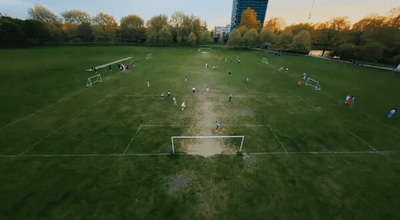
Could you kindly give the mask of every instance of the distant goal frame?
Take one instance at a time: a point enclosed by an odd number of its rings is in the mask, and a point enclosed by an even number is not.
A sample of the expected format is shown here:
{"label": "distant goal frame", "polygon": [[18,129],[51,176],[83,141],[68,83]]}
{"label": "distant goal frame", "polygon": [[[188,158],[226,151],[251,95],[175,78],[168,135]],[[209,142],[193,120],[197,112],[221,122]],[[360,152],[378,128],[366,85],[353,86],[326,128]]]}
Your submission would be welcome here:
{"label": "distant goal frame", "polygon": [[201,50],[208,50],[208,52],[212,52],[212,48],[198,48],[198,52],[201,52]]}
{"label": "distant goal frame", "polygon": [[235,136],[171,136],[171,144],[172,154],[175,154],[174,139],[211,139],[215,138],[219,139],[228,138],[242,138],[239,150],[238,152],[242,152],[243,145],[245,137],[244,135],[237,135]]}

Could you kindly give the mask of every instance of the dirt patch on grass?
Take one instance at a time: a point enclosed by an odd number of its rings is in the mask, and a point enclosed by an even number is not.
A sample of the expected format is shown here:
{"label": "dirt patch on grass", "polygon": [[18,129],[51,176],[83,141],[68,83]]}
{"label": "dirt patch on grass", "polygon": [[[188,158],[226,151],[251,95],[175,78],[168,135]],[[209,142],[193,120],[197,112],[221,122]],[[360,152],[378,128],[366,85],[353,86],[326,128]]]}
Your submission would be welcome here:
{"label": "dirt patch on grass", "polygon": [[253,112],[249,110],[243,109],[235,109],[234,112],[236,115],[243,116],[249,116],[253,115]]}
{"label": "dirt patch on grass", "polygon": [[183,175],[179,175],[171,181],[169,185],[172,192],[175,192],[180,191],[185,189],[189,186],[190,180],[187,176]]}

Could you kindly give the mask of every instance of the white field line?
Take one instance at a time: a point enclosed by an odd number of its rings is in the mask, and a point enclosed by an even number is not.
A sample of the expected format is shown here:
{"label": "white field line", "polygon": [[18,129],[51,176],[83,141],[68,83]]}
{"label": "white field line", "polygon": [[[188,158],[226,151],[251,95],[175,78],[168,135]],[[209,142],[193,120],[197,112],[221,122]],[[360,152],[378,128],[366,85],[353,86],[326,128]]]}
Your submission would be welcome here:
{"label": "white field line", "polygon": [[[28,155],[30,154],[24,155],[0,155],[0,158],[54,158],[77,157],[122,157],[135,156],[133,157],[142,156],[168,156],[172,153],[150,153],[136,154],[132,153],[130,154],[36,154]],[[400,153],[400,151],[377,151],[379,152],[373,151],[337,151],[339,152],[331,151],[326,152],[287,152],[289,153],[283,152],[253,152],[243,153],[243,155],[257,156],[258,155],[317,155],[336,155],[334,154],[342,155],[346,154],[350,155],[355,154],[398,154]],[[193,156],[193,154],[177,153],[176,154],[184,156]],[[238,153],[223,153],[223,155],[235,155]]]}
{"label": "white field line", "polygon": [[76,95],[78,95],[84,91],[86,91],[83,89],[66,97],[64,97],[60,99],[56,102],[48,105],[43,108],[29,114],[14,121],[8,124],[2,128],[1,127],[0,132],[12,126],[17,123],[26,119],[36,114],[37,113],[39,113],[50,107],[54,106],[56,104],[63,102],[63,101],[68,99]]}
{"label": "white field line", "polygon": [[380,152],[377,150],[367,142],[363,139],[349,130],[348,129],[344,129],[346,130],[352,135],[359,140],[364,143],[371,149],[377,152]]}
{"label": "white field line", "polygon": [[[200,126],[184,125],[141,125],[144,127],[174,127],[211,127],[209,126]],[[244,125],[223,125],[223,127],[262,127],[267,125],[258,124],[252,125],[251,125],[246,124]]]}
{"label": "white field line", "polygon": [[317,108],[313,106],[308,102],[304,100],[304,99],[299,96],[296,96],[296,97],[312,108],[315,110],[319,110]]}
{"label": "white field line", "polygon": [[[48,138],[59,132],[61,130],[67,126],[68,125],[63,125],[52,132],[43,138],[39,140],[39,141],[35,143],[31,146],[27,148],[22,152],[20,153],[21,155],[26,154],[29,150],[33,148]],[[93,105],[92,107],[94,107],[101,103],[110,96],[106,96]],[[69,122],[73,122],[74,121],[82,115],[85,111],[80,112],[77,116],[70,120],[69,121]]]}
{"label": "white field line", "polygon": [[288,153],[288,152],[281,141],[280,140],[279,138],[272,129],[269,124],[265,125],[268,127],[275,137],[276,139],[279,143],[286,153],[287,155]]}
{"label": "white field line", "polygon": [[[105,64],[95,67],[97,69],[103,68],[108,66],[109,65],[110,65],[124,61],[133,58],[131,57],[128,57],[115,61]],[[92,71],[92,69],[88,69],[85,71]]]}
{"label": "white field line", "polygon": [[131,144],[138,133],[141,129],[143,125],[140,125],[137,130],[136,132],[131,139],[129,143],[125,149],[123,153],[123,155],[125,155]]}

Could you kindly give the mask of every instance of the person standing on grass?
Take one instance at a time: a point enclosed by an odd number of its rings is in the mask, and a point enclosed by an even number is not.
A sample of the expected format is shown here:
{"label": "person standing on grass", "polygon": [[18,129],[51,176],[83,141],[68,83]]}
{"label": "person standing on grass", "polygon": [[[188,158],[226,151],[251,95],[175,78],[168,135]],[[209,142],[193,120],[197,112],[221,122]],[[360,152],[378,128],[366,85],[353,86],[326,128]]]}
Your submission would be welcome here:
{"label": "person standing on grass", "polygon": [[217,132],[220,128],[220,122],[216,121],[216,130]]}
{"label": "person standing on grass", "polygon": [[168,91],[167,95],[170,100],[172,97],[172,95],[170,91]]}
{"label": "person standing on grass", "polygon": [[206,92],[208,95],[209,91],[209,87],[206,88]]}
{"label": "person standing on grass", "polygon": [[345,99],[345,103],[347,106],[350,99],[351,99],[350,95],[347,95]]}
{"label": "person standing on grass", "polygon": [[177,105],[177,102],[175,97],[171,98],[173,99],[174,105]]}
{"label": "person standing on grass", "polygon": [[188,76],[186,74],[185,76],[185,82],[189,81],[188,80]]}
{"label": "person standing on grass", "polygon": [[391,117],[397,116],[398,113],[396,108],[393,107],[393,108],[389,113],[387,116],[389,118],[393,118]]}
{"label": "person standing on grass", "polygon": [[161,100],[164,100],[164,92],[162,92],[161,95]]}
{"label": "person standing on grass", "polygon": [[243,89],[246,90],[247,90],[247,86],[248,85],[244,84]]}
{"label": "person standing on grass", "polygon": [[182,112],[186,107],[185,102],[182,102],[181,106]]}
{"label": "person standing on grass", "polygon": [[196,88],[194,87],[192,87],[192,93],[194,96]]}
{"label": "person standing on grass", "polygon": [[109,71],[112,71],[112,69],[111,65],[108,65],[109,69]]}
{"label": "person standing on grass", "polygon": [[150,81],[148,79],[147,83],[147,87],[150,87]]}
{"label": "person standing on grass", "polygon": [[298,83],[299,88],[302,84],[302,81],[300,79],[298,82]]}
{"label": "person standing on grass", "polygon": [[232,98],[232,94],[230,94],[229,98],[229,102],[231,102]]}
{"label": "person standing on grass", "polygon": [[228,75],[231,76],[231,72],[229,72]]}
{"label": "person standing on grass", "polygon": [[247,83],[249,83],[250,78],[248,76],[246,80],[247,80]]}

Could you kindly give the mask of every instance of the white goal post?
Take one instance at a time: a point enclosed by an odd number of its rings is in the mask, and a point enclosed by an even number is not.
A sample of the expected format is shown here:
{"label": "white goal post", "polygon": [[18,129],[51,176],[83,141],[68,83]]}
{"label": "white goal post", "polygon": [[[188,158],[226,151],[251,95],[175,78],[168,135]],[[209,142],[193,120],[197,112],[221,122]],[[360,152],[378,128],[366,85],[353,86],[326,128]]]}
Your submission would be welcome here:
{"label": "white goal post", "polygon": [[95,75],[91,77],[89,77],[87,81],[87,85],[85,86],[93,86],[91,85],[97,82],[102,82],[102,79],[100,74],[96,74],[98,75]]}
{"label": "white goal post", "polygon": [[200,52],[202,50],[208,50],[210,53],[212,49],[210,48],[199,48],[198,51]]}
{"label": "white goal post", "polygon": [[309,85],[315,88],[315,90],[321,90],[321,88],[319,82],[309,77],[308,77],[306,82],[305,85]]}
{"label": "white goal post", "polygon": [[172,153],[175,154],[175,150],[174,139],[211,139],[232,138],[241,138],[240,149],[239,147],[239,152],[241,152],[243,147],[244,139],[245,136],[171,136]]}

